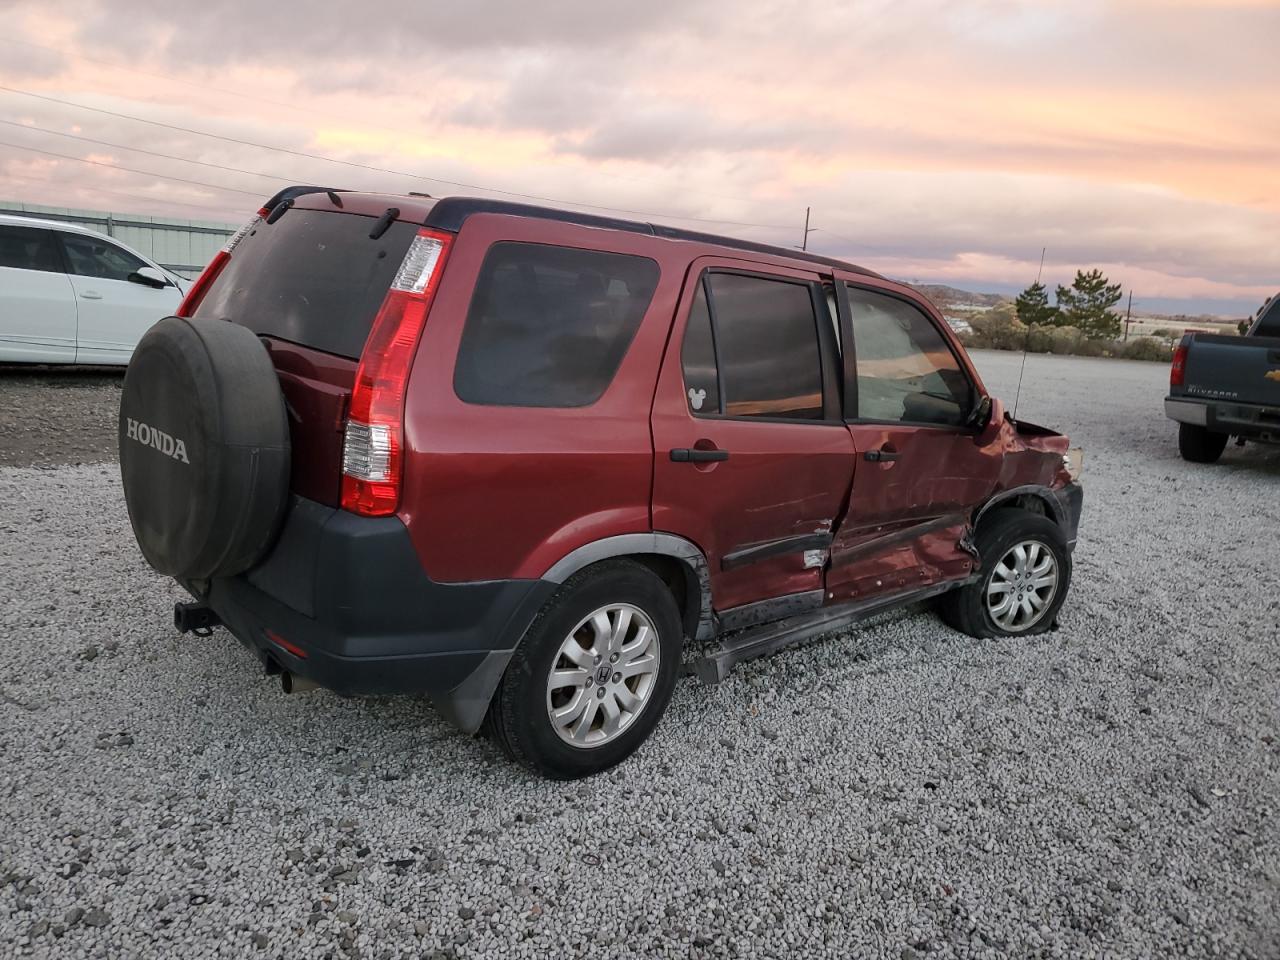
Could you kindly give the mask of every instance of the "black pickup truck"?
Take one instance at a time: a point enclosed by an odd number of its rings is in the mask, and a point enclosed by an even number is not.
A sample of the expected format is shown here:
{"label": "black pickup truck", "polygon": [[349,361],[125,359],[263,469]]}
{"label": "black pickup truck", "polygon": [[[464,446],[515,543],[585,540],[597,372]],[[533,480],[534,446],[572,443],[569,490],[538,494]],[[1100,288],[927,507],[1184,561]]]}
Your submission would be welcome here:
{"label": "black pickup truck", "polygon": [[1214,463],[1221,455],[1230,437],[1257,442],[1280,443],[1280,293],[1263,304],[1244,337],[1191,333],[1184,336],[1175,351],[1171,367],[1169,396],[1165,400],[1166,415],[1179,423],[1179,450],[1185,460],[1202,463]]}

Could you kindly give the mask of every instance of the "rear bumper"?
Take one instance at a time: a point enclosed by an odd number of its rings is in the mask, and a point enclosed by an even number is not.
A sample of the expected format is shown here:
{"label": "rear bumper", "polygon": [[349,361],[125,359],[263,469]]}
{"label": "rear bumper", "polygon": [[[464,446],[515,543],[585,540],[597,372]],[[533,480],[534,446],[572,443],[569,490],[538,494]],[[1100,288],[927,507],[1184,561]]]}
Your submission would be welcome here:
{"label": "rear bumper", "polygon": [[216,612],[226,627],[270,667],[278,667],[342,694],[426,693],[456,725],[472,732],[478,727],[496,684],[522,635],[556,585],[541,580],[506,580],[451,584],[433,582],[424,572],[403,523],[397,518],[363,518],[295,496],[278,543],[266,561],[245,575],[211,581],[205,590],[186,586]]}
{"label": "rear bumper", "polygon": [[1164,402],[1166,416],[1175,421],[1204,427],[1210,431],[1269,442],[1280,442],[1280,407],[1265,405],[1236,403],[1218,400],[1204,400],[1181,396],[1169,396]]}

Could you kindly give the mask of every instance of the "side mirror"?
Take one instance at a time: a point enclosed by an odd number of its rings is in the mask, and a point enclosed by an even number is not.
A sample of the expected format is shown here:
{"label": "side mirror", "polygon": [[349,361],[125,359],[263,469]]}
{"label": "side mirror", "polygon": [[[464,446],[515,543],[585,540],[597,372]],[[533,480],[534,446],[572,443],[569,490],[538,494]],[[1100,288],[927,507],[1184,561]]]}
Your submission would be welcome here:
{"label": "side mirror", "polygon": [[[978,430],[974,441],[980,446],[986,446],[994,442],[1000,435],[1005,419],[1005,413],[1003,405],[999,398],[983,397],[975,409],[973,426]],[[978,420],[979,411],[984,411],[984,419]]]}
{"label": "side mirror", "polygon": [[163,288],[169,284],[168,278],[160,271],[148,266],[144,266],[129,275],[127,279],[131,282],[137,283],[155,288]]}
{"label": "side mirror", "polygon": [[986,426],[991,417],[992,400],[990,396],[984,395],[979,397],[977,402],[970,412],[965,422],[966,426],[980,430]]}

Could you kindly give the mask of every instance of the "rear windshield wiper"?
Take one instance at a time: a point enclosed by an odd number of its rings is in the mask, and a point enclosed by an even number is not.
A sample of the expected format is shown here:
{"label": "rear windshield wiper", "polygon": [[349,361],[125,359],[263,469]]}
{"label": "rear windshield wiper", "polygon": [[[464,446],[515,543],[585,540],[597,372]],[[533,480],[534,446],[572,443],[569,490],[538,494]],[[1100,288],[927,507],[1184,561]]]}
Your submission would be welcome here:
{"label": "rear windshield wiper", "polygon": [[369,233],[369,238],[374,240],[379,239],[388,230],[390,226],[399,216],[400,212],[399,208],[389,207],[385,211],[374,224]]}

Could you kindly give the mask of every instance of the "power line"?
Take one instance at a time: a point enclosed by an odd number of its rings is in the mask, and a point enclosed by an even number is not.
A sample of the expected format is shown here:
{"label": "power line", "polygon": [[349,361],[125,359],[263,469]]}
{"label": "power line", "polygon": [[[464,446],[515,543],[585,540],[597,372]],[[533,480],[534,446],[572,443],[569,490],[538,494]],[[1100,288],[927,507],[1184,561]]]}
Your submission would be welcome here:
{"label": "power line", "polygon": [[[148,197],[138,193],[126,193],[113,189],[92,186],[70,187],[51,177],[30,177],[26,174],[5,171],[0,178],[16,180],[26,180],[30,183],[55,183],[62,187],[117,197],[123,197],[129,200],[141,200],[151,204],[170,204],[180,206],[189,206],[193,210],[206,210],[226,217],[228,212],[218,207],[201,204],[190,204],[183,200],[171,200],[167,197]],[[38,211],[32,211],[38,217]]]}
{"label": "power line", "polygon": [[0,123],[26,130],[30,130],[97,145],[127,150],[159,158],[192,164],[236,173],[261,177],[279,182],[296,182],[296,178],[281,177],[277,175],[182,157],[149,150],[139,147],[116,143],[50,129],[16,121],[0,119]]}
{"label": "power line", "polygon": [[[228,95],[285,109],[294,112],[303,112],[322,117],[327,121],[336,119],[399,136],[403,136],[403,131],[331,113],[321,109],[277,100],[224,87],[213,86],[164,74],[147,71],[90,57],[80,53],[70,53],[51,46],[10,38],[0,37],[0,42],[42,50],[103,67],[131,72],[137,75],[193,87],[200,90]],[[599,170],[598,175],[623,181],[653,184],[659,182],[651,178],[631,177]],[[707,195],[731,200],[751,202],[755,198],[703,191]],[[710,221],[723,224],[729,221]]]}
{"label": "power line", "polygon": [[462,188],[541,202],[562,204],[636,216],[763,229],[792,230],[794,225],[760,223],[656,213],[640,210],[577,202],[541,195],[527,194],[458,181],[454,181],[355,161],[339,159],[259,142],[216,134],[196,129],[149,119],[6,86],[0,84],[0,90],[35,99],[183,133],[285,154],[307,159],[321,161],[374,172],[399,176]]}
{"label": "power line", "polygon": [[202,187],[240,194],[260,199],[262,195],[260,191],[250,191],[151,172],[86,158],[77,157],[4,141],[0,141],[0,147],[24,150],[49,156],[137,174]]}

